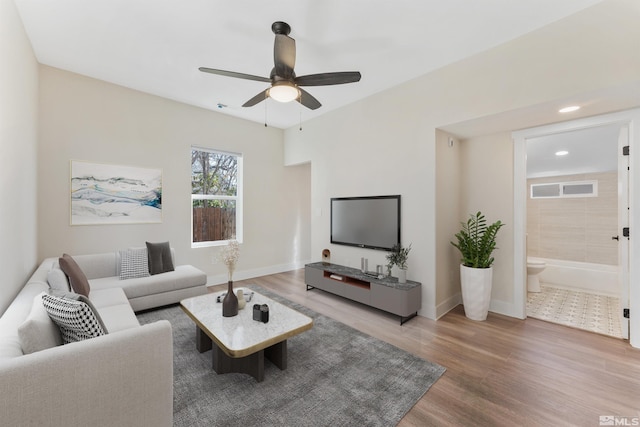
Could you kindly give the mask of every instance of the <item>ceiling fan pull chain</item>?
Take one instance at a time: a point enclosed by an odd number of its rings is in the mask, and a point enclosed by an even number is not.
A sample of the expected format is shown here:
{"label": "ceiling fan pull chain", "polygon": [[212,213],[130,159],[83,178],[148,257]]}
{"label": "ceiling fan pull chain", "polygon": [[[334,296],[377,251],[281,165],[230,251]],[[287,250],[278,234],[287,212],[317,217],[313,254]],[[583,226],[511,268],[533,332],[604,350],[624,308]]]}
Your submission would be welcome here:
{"label": "ceiling fan pull chain", "polygon": [[299,131],[302,131],[302,105],[303,104],[299,103]]}
{"label": "ceiling fan pull chain", "polygon": [[268,103],[266,98],[265,96],[264,109],[265,113],[264,122],[264,126],[267,127],[267,103]]}

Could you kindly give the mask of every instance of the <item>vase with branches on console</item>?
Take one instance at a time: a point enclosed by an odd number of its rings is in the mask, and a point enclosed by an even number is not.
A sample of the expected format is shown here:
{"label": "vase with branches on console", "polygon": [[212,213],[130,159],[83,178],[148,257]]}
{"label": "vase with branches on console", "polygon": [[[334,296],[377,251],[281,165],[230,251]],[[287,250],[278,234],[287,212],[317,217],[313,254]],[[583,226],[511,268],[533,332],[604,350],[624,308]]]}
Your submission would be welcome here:
{"label": "vase with branches on console", "polygon": [[403,248],[400,244],[395,244],[390,253],[386,257],[388,263],[387,264],[388,275],[391,276],[391,270],[394,265],[398,267],[399,271],[398,279],[398,283],[406,283],[408,264],[407,265],[408,257],[409,253],[411,249],[411,244],[407,247]]}

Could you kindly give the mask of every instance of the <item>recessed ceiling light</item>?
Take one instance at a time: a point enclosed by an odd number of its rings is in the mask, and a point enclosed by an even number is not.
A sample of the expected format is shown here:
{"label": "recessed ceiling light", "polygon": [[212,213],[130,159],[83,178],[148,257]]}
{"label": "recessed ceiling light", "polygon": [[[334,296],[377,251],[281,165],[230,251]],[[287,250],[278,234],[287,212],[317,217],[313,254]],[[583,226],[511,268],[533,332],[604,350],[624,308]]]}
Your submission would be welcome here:
{"label": "recessed ceiling light", "polygon": [[557,156],[564,156],[569,154],[569,152],[565,150],[560,150],[562,151],[558,151],[554,154]]}
{"label": "recessed ceiling light", "polygon": [[581,108],[579,107],[581,106],[569,106],[564,108],[563,108],[558,111],[561,113],[566,113],[575,111]]}

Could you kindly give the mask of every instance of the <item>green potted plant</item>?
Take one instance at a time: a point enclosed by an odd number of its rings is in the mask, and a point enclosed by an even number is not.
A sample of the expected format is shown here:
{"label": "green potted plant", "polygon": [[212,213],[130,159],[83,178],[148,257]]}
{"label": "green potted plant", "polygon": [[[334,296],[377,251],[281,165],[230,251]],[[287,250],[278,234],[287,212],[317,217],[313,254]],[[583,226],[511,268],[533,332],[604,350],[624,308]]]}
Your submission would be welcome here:
{"label": "green potted plant", "polygon": [[404,248],[399,244],[395,244],[390,253],[386,257],[388,263],[387,265],[388,275],[391,276],[391,268],[395,265],[399,268],[399,272],[398,283],[406,283],[406,275],[408,267],[407,262],[409,253],[411,249],[411,243],[408,247]]}
{"label": "green potted plant", "polygon": [[462,229],[455,235],[457,242],[450,243],[459,250],[462,256],[460,268],[462,298],[466,316],[473,320],[485,320],[487,316],[490,302],[492,279],[492,265],[494,261],[492,254],[496,247],[496,241],[497,233],[504,224],[499,220],[489,225],[484,215],[479,210],[475,215],[471,214],[466,223],[462,222]]}

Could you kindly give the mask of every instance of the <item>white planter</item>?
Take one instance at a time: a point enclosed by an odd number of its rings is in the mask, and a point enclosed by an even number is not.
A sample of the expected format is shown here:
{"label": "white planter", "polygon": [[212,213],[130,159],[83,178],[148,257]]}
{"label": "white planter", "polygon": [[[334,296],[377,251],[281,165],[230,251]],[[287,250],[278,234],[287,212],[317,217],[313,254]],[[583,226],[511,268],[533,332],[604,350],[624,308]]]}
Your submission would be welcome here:
{"label": "white planter", "polygon": [[398,271],[398,283],[406,283],[407,277],[407,271],[408,270],[399,268]]}
{"label": "white planter", "polygon": [[492,276],[492,268],[483,269],[467,267],[461,264],[460,271],[462,296],[465,314],[469,319],[481,321],[486,320],[489,308],[491,296]]}

